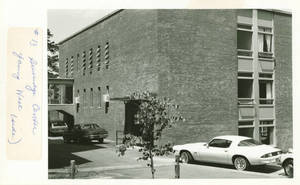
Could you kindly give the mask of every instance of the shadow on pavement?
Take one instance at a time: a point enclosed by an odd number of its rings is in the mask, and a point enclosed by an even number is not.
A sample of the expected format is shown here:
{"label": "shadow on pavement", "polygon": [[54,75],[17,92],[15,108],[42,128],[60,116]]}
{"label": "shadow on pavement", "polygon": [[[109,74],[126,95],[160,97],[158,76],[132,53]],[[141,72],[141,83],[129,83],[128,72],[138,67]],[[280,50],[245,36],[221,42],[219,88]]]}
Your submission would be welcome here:
{"label": "shadow on pavement", "polygon": [[[250,167],[247,171],[253,172],[264,173],[268,174],[271,173],[278,171],[282,169],[280,166],[267,165],[264,165],[260,166],[250,166]],[[195,161],[191,164],[198,165],[200,165],[216,167],[223,168],[231,169],[235,169],[233,165],[228,165],[212,163],[204,162]]]}
{"label": "shadow on pavement", "polygon": [[48,138],[48,167],[49,169],[62,168],[68,166],[70,166],[70,160],[75,160],[77,165],[83,164],[91,161],[88,160],[84,158],[77,156],[71,153],[86,151],[89,150],[93,150],[97,149],[106,148],[107,147],[99,146],[95,146],[94,143],[74,143],[66,144],[62,142],[59,140],[49,140]]}

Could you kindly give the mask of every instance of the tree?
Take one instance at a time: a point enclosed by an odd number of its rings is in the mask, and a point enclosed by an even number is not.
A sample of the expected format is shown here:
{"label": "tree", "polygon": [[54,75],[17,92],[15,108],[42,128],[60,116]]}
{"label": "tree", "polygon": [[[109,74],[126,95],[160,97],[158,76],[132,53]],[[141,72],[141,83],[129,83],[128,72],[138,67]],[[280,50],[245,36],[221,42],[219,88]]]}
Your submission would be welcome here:
{"label": "tree", "polygon": [[58,45],[53,41],[52,40],[53,35],[49,29],[47,29],[47,42],[48,54],[47,52],[48,58],[48,78],[57,78],[59,73],[57,72],[59,71],[58,68],[59,67],[58,60]]}
{"label": "tree", "polygon": [[147,91],[140,93],[133,93],[130,97],[130,101],[134,101],[139,102],[139,109],[136,115],[134,120],[135,124],[139,126],[139,135],[126,134],[124,137],[123,144],[118,146],[119,155],[124,155],[127,148],[135,146],[139,146],[139,151],[143,155],[138,159],[143,160],[150,160],[150,163],[146,164],[151,168],[152,178],[154,178],[155,171],[153,157],[156,156],[168,155],[172,150],[172,144],[169,142],[162,144],[160,140],[165,129],[173,127],[176,123],[184,121],[183,117],[179,114],[178,110],[179,106],[173,103],[173,101],[167,98],[160,98]]}

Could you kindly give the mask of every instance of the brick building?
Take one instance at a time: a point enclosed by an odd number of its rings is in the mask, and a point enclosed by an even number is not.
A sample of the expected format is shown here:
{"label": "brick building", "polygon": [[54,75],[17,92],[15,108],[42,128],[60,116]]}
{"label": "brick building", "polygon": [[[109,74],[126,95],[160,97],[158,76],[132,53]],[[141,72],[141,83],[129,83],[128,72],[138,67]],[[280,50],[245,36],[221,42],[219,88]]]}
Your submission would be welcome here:
{"label": "brick building", "polygon": [[[167,131],[164,136],[164,140],[172,141],[177,144],[190,142],[205,141],[214,136],[228,134],[243,135],[253,137],[267,144],[272,144],[284,148],[292,147],[292,40],[291,27],[292,21],[291,14],[285,12],[269,10],[119,10],[74,34],[59,43],[60,73],[60,80],[66,80],[68,85],[63,86],[63,96],[68,98],[63,98],[61,105],[55,105],[49,104],[49,110],[59,110],[63,113],[69,113],[68,120],[72,122],[74,117],[75,123],[94,122],[99,124],[109,131],[109,138],[115,140],[117,131],[128,132],[134,128],[133,119],[136,108],[126,97],[133,92],[148,90],[162,96],[173,98],[180,106],[180,111],[187,121]],[[103,101],[109,93],[109,104]],[[59,80],[53,80],[48,83],[60,84]]]}

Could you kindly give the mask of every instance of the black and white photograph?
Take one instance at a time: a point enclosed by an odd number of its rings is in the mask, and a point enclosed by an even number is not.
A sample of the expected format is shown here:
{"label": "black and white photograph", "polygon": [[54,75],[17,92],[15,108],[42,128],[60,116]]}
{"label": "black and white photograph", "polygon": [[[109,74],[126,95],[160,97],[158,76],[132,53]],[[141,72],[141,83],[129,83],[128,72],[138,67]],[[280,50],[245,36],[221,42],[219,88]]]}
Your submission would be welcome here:
{"label": "black and white photograph", "polygon": [[294,171],[293,138],[292,18],[292,11],[283,9],[53,9],[47,9],[47,65],[48,121],[47,125],[48,151],[48,179],[267,179],[284,179],[293,178]]}

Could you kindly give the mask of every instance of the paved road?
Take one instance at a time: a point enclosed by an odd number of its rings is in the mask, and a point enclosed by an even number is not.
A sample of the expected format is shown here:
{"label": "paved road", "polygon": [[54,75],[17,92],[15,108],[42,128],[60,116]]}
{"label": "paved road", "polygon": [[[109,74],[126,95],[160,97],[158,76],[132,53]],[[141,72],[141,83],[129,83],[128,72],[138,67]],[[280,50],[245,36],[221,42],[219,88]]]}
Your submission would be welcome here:
{"label": "paved road", "polygon": [[[141,155],[134,149],[127,151],[125,156],[119,157],[116,152],[115,146],[112,141],[107,140],[102,144],[97,143],[85,144],[64,144],[60,138],[51,138],[49,141],[49,178],[68,178],[68,168],[71,160],[76,160],[76,164],[78,165],[78,171],[77,178],[103,178],[130,179],[135,178],[139,179],[144,178],[151,178],[151,174],[146,161],[138,161],[137,158]],[[195,163],[193,164],[181,164],[181,178],[193,179],[202,178],[286,178],[282,169],[277,166],[256,167],[246,171],[237,171],[231,166],[206,163]],[[174,178],[174,159],[173,155],[168,157],[157,157],[154,159],[156,167],[156,178],[165,178],[170,179]]]}

